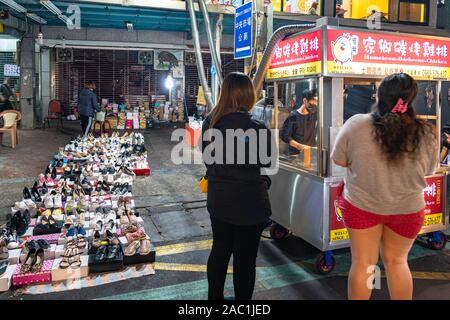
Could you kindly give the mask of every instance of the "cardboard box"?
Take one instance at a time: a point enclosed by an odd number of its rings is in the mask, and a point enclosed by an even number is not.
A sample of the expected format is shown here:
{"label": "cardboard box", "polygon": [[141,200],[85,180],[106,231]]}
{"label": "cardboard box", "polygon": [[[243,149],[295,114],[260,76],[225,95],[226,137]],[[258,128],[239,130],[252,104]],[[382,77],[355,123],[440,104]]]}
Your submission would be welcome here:
{"label": "cardboard box", "polygon": [[31,236],[29,239],[29,241],[33,240],[37,240],[42,239],[47,241],[51,244],[57,244],[60,237],[60,233],[58,233],[54,234],[40,235],[35,236]]}
{"label": "cardboard box", "polygon": [[23,250],[19,249],[12,249],[14,250],[9,250],[9,260],[10,264],[15,264],[19,263],[21,252]]}
{"label": "cardboard box", "polygon": [[119,271],[123,269],[124,268],[123,259],[123,250],[121,246],[120,247],[120,254],[113,260],[108,260],[100,262],[95,261],[95,254],[93,254],[89,255],[89,269],[90,273],[99,273],[108,272]]}
{"label": "cardboard box", "polygon": [[[80,256],[81,266],[73,269],[70,265],[68,268],[62,269],[59,266],[62,260],[62,258],[55,259],[51,271],[52,281],[62,281],[72,279],[80,279],[89,276],[89,268],[88,264],[89,260],[89,255]],[[69,264],[70,262],[73,260],[69,260]]]}
{"label": "cardboard box", "polygon": [[52,281],[51,272],[54,260],[45,260],[42,267],[41,271],[36,273],[21,273],[21,265],[17,263],[13,276],[12,281],[14,286],[27,285],[39,283],[47,283]]}
{"label": "cardboard box", "polygon": [[119,236],[119,240],[123,247],[126,247],[128,245],[128,241],[126,237],[124,236],[120,237]]}
{"label": "cardboard box", "polygon": [[12,284],[12,279],[15,269],[16,271],[17,266],[16,264],[12,264],[10,263],[5,272],[0,278],[0,292],[3,292],[8,291]]}
{"label": "cardboard box", "polygon": [[135,169],[133,170],[137,177],[138,176],[149,176],[151,173],[151,169],[149,168],[145,169]]}
{"label": "cardboard box", "polygon": [[[49,248],[49,249],[44,250],[44,259],[47,260],[54,260],[55,258],[55,253],[57,245],[55,244],[51,244]],[[28,250],[25,248],[21,251],[20,256],[20,263],[24,263],[28,253]]]}
{"label": "cardboard box", "polygon": [[33,231],[34,227],[29,227],[25,233],[22,237],[26,237],[31,236],[33,235]]}

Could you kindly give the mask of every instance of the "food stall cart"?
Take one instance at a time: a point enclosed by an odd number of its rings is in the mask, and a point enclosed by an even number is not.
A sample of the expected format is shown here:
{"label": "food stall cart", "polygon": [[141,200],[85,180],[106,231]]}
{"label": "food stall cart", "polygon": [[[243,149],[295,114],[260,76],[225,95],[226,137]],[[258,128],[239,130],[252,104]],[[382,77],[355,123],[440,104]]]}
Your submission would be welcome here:
{"label": "food stall cart", "polygon": [[[274,50],[266,78],[268,85],[274,88],[274,107],[269,112],[256,109],[255,114],[263,114],[267,124],[274,129],[282,129],[285,120],[292,110],[302,105],[302,93],[305,89],[317,91],[318,109],[315,129],[316,143],[308,146],[298,155],[292,155],[287,144],[280,137],[280,130],[275,130],[279,151],[279,171],[272,179],[272,185],[269,192],[273,213],[271,234],[274,239],[282,239],[290,232],[321,250],[316,263],[317,271],[324,274],[332,271],[335,265],[332,250],[349,247],[349,237],[343,222],[342,215],[336,204],[338,184],[343,180],[345,169],[335,165],[329,157],[339,130],[348,118],[357,113],[367,113],[374,102],[377,87],[384,77],[396,72],[406,72],[419,81],[420,95],[416,100],[417,112],[420,117],[435,124],[439,133],[441,125],[441,111],[438,97],[441,90],[441,82],[450,80],[450,40],[446,38],[339,27],[324,25],[291,36],[279,42]],[[447,241],[442,231],[448,229],[449,207],[447,192],[447,174],[444,168],[439,168],[435,175],[427,177],[427,186],[424,192],[427,205],[425,223],[419,236],[433,249],[442,249]]]}

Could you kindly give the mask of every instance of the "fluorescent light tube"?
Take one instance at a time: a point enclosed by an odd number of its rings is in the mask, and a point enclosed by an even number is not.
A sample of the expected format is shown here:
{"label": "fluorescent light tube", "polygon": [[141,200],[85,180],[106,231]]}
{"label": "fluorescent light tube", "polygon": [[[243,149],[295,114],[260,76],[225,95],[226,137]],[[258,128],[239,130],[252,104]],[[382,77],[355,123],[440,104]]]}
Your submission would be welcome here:
{"label": "fluorescent light tube", "polygon": [[0,0],[0,2],[8,6],[14,10],[22,13],[26,13],[28,11],[25,8],[14,1],[12,0]]}
{"label": "fluorescent light tube", "polygon": [[47,24],[47,21],[44,19],[40,17],[33,13],[27,13],[27,16],[31,19],[41,24]]}
{"label": "fluorescent light tube", "polygon": [[42,5],[55,15],[58,16],[62,15],[63,14],[61,10],[49,0],[42,0],[40,1],[41,5]]}

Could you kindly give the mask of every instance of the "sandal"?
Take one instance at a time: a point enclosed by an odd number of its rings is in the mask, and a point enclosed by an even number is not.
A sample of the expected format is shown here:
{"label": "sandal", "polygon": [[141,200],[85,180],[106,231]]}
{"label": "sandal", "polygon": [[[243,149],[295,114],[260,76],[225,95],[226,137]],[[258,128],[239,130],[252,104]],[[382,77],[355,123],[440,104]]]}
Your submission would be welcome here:
{"label": "sandal", "polygon": [[124,255],[127,256],[132,256],[136,254],[140,247],[140,242],[139,240],[135,240],[135,241],[130,242],[128,246],[126,248],[124,252]]}
{"label": "sandal", "polygon": [[107,240],[110,245],[119,245],[119,243],[120,243],[118,238],[109,230],[106,231],[106,236]]}
{"label": "sandal", "polygon": [[69,248],[65,250],[64,254],[59,266],[61,269],[65,269],[69,267],[70,265],[69,261],[71,257],[71,249]]}
{"label": "sandal", "polygon": [[72,263],[70,264],[71,268],[76,269],[74,268],[79,268],[81,266],[80,253],[78,249],[74,249],[75,251],[75,255],[74,255]]}
{"label": "sandal", "polygon": [[68,238],[67,236],[66,247],[67,248],[69,248],[69,246],[72,250],[74,246],[75,248],[76,243],[75,238],[73,236],[69,236]]}
{"label": "sandal", "polygon": [[102,245],[101,242],[102,242],[101,240],[101,236],[99,231],[97,229],[94,234],[94,239],[93,237],[92,245],[94,248],[98,248]]}
{"label": "sandal", "polygon": [[120,216],[120,224],[122,225],[126,225],[130,223],[129,217],[124,213],[119,214]]}
{"label": "sandal", "polygon": [[150,239],[146,234],[144,238],[140,240],[140,247],[139,254],[142,255],[147,255],[149,254],[151,249],[151,244]]}
{"label": "sandal", "polygon": [[86,240],[84,236],[80,235],[78,235],[77,238],[77,248],[80,249],[84,249],[86,246]]}
{"label": "sandal", "polygon": [[137,223],[137,217],[131,209],[127,214],[127,215],[129,219],[130,223]]}
{"label": "sandal", "polygon": [[133,233],[137,231],[138,231],[139,227],[134,224],[130,224],[132,223],[129,224],[124,227],[124,232],[127,233]]}

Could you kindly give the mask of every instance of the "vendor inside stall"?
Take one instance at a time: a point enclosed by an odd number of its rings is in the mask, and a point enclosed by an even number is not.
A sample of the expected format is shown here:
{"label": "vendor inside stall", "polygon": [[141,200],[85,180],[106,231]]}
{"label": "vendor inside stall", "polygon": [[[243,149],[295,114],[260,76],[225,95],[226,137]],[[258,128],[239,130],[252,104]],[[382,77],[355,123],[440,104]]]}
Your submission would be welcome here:
{"label": "vendor inside stall", "polygon": [[284,122],[280,134],[282,141],[289,145],[287,152],[289,156],[294,156],[300,154],[301,151],[305,149],[305,146],[316,147],[317,145],[317,134],[318,104],[317,89],[306,89],[301,93],[302,100],[297,100],[295,93],[291,99],[291,105],[293,108],[288,117]]}

